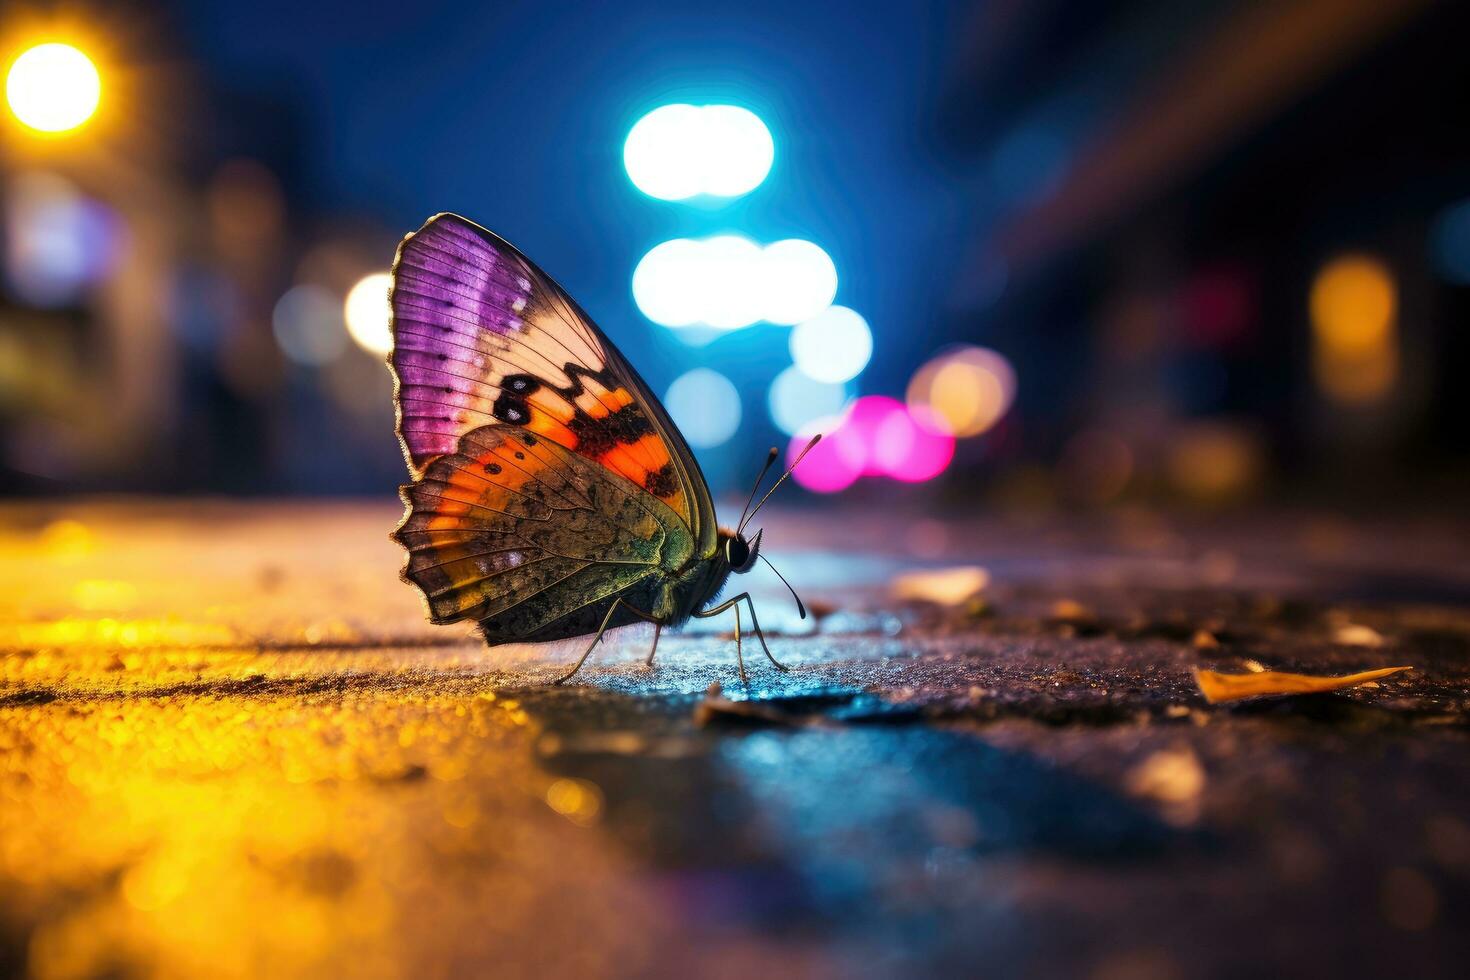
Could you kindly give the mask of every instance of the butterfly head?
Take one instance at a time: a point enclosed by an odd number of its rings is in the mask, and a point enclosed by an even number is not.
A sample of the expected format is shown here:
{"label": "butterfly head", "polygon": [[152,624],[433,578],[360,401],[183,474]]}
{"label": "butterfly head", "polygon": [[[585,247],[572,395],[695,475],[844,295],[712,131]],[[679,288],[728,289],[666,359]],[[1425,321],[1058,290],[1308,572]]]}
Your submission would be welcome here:
{"label": "butterfly head", "polygon": [[757,560],[763,529],[750,541],[740,532],[724,532],[724,556],[732,571],[743,574],[751,570]]}

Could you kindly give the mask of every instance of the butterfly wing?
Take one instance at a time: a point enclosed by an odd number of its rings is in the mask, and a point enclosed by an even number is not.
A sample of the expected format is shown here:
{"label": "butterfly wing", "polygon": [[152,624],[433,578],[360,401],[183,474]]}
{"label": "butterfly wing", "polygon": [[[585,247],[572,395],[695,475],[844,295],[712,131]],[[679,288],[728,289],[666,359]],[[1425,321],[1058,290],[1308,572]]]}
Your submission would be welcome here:
{"label": "butterfly wing", "polygon": [[433,622],[444,623],[474,617],[490,642],[550,639],[595,631],[611,600],[621,594],[638,609],[648,610],[657,600],[667,567],[681,565],[692,552],[692,541],[682,519],[656,497],[591,460],[522,427],[498,425],[474,429],[460,439],[457,452],[432,459],[421,479],[401,491],[409,510],[394,536],[410,553],[405,575],[424,592]]}
{"label": "butterfly wing", "polygon": [[[524,255],[494,234],[457,215],[438,214],[401,244],[393,270],[392,307],[398,432],[411,473],[417,479],[451,487],[454,468],[474,456],[461,443],[472,433],[520,430],[539,438],[583,484],[598,478],[626,482],[658,503],[673,526],[664,530],[701,557],[714,553],[716,534],[713,506],[701,471],[680,434],[645,383],[576,303]],[[568,512],[555,509],[521,530],[558,539],[536,574],[497,571],[491,561],[483,586],[534,605],[575,590],[563,581],[541,582],[539,572],[562,562],[588,560],[593,572],[580,571],[579,583],[604,571],[617,583],[633,573],[625,563],[634,539],[606,534],[582,547],[566,547],[580,533],[562,522]],[[498,604],[467,576],[479,566],[449,546],[453,536],[417,536],[401,539],[411,551],[407,576],[427,594],[435,621],[497,615]],[[486,521],[531,520],[515,508],[531,506],[496,494],[518,492],[499,483],[500,489],[465,514],[441,514],[444,501],[466,502],[411,488],[405,497],[410,509],[399,532],[447,529],[414,526],[418,513]],[[451,563],[455,588],[446,592],[429,565]]]}
{"label": "butterfly wing", "polygon": [[394,266],[391,299],[395,348],[389,362],[397,379],[398,431],[411,472],[418,477],[431,458],[455,451],[458,438],[472,429],[493,424],[521,425],[605,466],[650,491],[683,518],[700,544],[713,544],[716,530],[711,499],[700,469],[679,432],[638,374],[565,291],[515,248],[482,227],[454,214],[439,214],[401,244]]}

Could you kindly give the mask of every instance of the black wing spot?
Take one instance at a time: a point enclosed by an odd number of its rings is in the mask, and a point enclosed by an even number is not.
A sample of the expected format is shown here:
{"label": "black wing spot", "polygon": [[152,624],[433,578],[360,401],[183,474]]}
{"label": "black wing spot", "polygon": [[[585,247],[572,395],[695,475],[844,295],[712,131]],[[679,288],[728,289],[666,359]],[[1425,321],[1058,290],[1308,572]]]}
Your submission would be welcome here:
{"label": "black wing spot", "polygon": [[520,394],[528,394],[535,391],[541,386],[541,382],[533,376],[525,374],[518,374],[505,377],[502,382],[502,388]]}
{"label": "black wing spot", "polygon": [[525,460],[525,455],[522,451],[517,451],[513,454],[517,460]]}
{"label": "black wing spot", "polygon": [[534,435],[528,433],[524,437],[524,442],[528,447],[536,445],[536,439]]}
{"label": "black wing spot", "polygon": [[497,463],[491,462],[484,465],[485,471],[493,475],[498,474],[502,471],[502,467]]}
{"label": "black wing spot", "polygon": [[524,401],[508,394],[502,394],[496,401],[492,409],[493,416],[504,423],[519,424],[525,421],[530,415]]}
{"label": "black wing spot", "polygon": [[679,487],[676,473],[672,462],[668,462],[658,469],[649,473],[643,483],[644,489],[655,496],[664,497],[672,495]]}

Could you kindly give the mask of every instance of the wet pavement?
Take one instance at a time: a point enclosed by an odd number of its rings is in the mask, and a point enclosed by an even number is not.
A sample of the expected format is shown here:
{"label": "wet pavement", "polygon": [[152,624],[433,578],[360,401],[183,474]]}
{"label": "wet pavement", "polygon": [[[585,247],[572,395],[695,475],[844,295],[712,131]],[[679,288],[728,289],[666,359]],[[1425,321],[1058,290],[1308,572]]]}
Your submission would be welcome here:
{"label": "wet pavement", "polygon": [[[8,506],[0,521],[0,976],[564,975],[851,976],[1047,975],[1099,978],[1462,975],[1470,933],[1470,533],[1441,521],[1359,523],[1295,514],[1184,521],[1131,510],[1084,520],[941,521],[858,511],[778,513],[767,526],[768,552],[819,614],[803,622],[776,578],[762,569],[749,579],[774,652],[792,671],[780,674],[747,642],[748,688],[735,675],[731,619],[664,636],[654,668],[641,664],[652,633],[632,627],[597,651],[575,684],[548,686],[581,645],[484,649],[465,627],[429,627],[413,590],[398,581],[393,504],[169,502]],[[1209,706],[1196,690],[1193,668],[1348,673],[1405,663],[1414,669],[1347,692]]]}

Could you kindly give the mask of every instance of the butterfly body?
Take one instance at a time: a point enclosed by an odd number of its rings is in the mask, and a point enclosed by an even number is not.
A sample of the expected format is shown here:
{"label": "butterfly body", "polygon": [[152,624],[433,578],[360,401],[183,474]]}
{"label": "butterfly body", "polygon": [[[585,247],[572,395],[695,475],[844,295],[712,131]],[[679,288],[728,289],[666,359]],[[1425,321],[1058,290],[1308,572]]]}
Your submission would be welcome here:
{"label": "butterfly body", "polygon": [[422,591],[433,623],[474,620],[487,643],[536,642],[586,635],[642,621],[664,628],[707,613],[732,572],[749,571],[757,551],[739,532],[716,528],[712,500],[697,463],[677,429],[631,365],[561,288],[511,245],[462,217],[442,213],[404,240],[395,261],[391,294],[395,393],[400,441],[414,482],[400,489],[407,512],[392,536],[409,551],[403,577]]}

